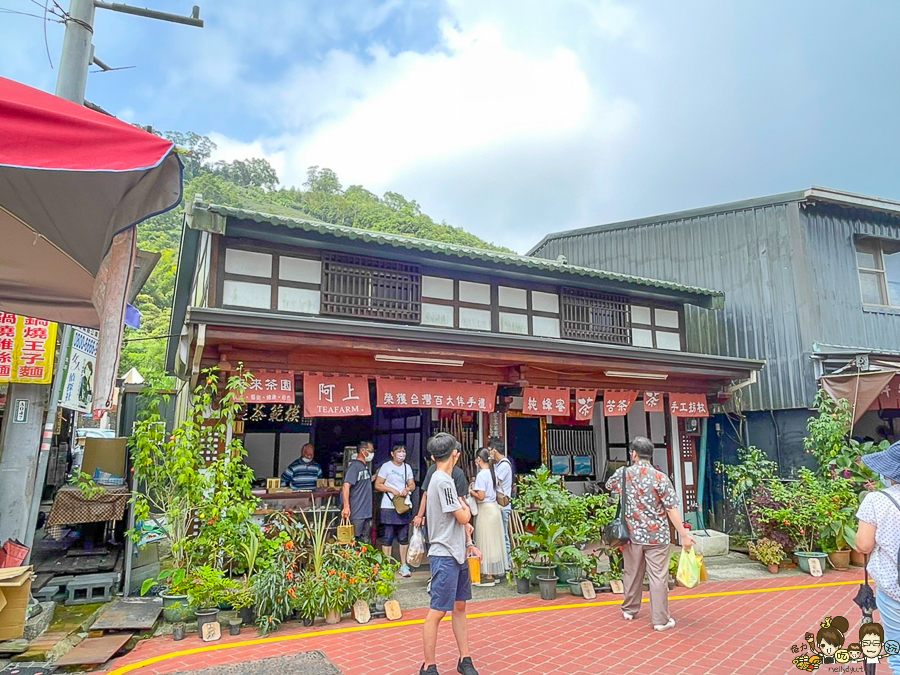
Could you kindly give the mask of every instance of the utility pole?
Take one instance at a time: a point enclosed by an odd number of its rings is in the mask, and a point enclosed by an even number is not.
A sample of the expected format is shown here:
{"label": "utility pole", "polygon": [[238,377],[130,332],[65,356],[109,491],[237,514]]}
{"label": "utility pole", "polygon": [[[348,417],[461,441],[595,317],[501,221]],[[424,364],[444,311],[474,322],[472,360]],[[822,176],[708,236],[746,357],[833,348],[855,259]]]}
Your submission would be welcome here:
{"label": "utility pole", "polygon": [[[6,512],[5,522],[0,522],[0,544],[8,537],[18,538],[31,549],[46,475],[50,447],[55,428],[62,375],[64,371],[64,356],[61,349],[54,373],[42,434],[39,422],[26,425],[5,425],[10,427],[0,439],[0,485],[10,489],[0,490],[0,517]],[[194,5],[190,17],[98,0],[70,0],[69,10],[65,17],[65,32],[58,72],[55,95],[84,106],[88,71],[92,62],[96,62],[104,71],[110,67],[95,57],[93,43],[95,10],[99,8],[159,20],[202,28],[204,24],[200,16],[200,7]],[[11,384],[6,399],[11,402],[19,399],[28,400],[33,421],[42,412],[45,393],[44,386]],[[39,453],[35,456],[28,457],[29,452],[15,454],[15,447],[32,448],[39,444]],[[68,345],[72,328],[66,324],[61,332],[63,346]],[[34,440],[35,430],[41,435]]]}
{"label": "utility pole", "polygon": [[88,70],[93,58],[93,46],[92,42],[95,11],[94,0],[71,0],[68,14],[65,23],[66,27],[58,72],[55,95],[81,105],[84,103]]}

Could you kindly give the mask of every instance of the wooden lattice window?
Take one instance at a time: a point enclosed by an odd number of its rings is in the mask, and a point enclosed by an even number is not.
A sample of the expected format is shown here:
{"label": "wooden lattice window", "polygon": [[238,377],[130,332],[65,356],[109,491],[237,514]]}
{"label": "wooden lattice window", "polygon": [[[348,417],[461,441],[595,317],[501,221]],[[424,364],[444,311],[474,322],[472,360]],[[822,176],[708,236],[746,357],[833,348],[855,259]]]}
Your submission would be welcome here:
{"label": "wooden lattice window", "polygon": [[324,253],[322,261],[321,314],[355,318],[368,318],[407,323],[420,323],[421,317],[420,289],[421,275],[419,267],[415,265],[348,254]]}
{"label": "wooden lattice window", "polygon": [[631,332],[630,305],[625,297],[616,295],[578,289],[562,289],[561,295],[562,325],[562,337],[571,339],[627,345],[631,345]]}

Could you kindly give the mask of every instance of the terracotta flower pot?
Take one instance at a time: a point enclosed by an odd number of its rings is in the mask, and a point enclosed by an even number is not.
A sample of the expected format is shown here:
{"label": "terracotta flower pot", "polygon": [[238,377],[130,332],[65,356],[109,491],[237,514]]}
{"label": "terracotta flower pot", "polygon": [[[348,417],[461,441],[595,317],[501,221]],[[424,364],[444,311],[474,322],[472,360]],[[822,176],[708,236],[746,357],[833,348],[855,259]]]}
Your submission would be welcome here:
{"label": "terracotta flower pot", "polygon": [[767,567],[768,571],[772,574],[777,574],[779,570],[779,566],[776,562],[776,564],[768,564]]}
{"label": "terracotta flower pot", "polygon": [[339,623],[341,620],[341,614],[340,610],[329,610],[325,616],[325,623],[331,625]]}
{"label": "terracotta flower pot", "polygon": [[842,570],[848,569],[850,562],[851,551],[848,549],[828,553],[828,560],[835,569]]}
{"label": "terracotta flower pot", "polygon": [[850,563],[855,566],[864,567],[866,555],[855,550],[851,549],[850,554]]}

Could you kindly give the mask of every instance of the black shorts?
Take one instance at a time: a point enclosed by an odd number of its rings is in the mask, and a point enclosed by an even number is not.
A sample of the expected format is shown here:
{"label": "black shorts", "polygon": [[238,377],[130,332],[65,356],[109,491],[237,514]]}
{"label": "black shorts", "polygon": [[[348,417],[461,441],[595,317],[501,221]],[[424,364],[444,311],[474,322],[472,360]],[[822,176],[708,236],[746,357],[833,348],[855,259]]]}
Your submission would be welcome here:
{"label": "black shorts", "polygon": [[409,533],[410,527],[408,522],[402,524],[386,523],[382,521],[378,527],[378,539],[381,546],[391,546],[395,541],[401,545],[407,545],[409,542]]}

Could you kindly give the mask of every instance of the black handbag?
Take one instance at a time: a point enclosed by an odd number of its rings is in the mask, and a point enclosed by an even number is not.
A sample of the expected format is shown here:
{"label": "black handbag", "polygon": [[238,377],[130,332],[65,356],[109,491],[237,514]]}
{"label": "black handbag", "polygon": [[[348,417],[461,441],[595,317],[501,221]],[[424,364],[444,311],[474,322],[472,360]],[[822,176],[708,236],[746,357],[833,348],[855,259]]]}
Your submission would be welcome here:
{"label": "black handbag", "polygon": [[603,539],[606,544],[611,547],[618,547],[630,542],[630,537],[625,520],[625,514],[627,475],[627,465],[623,471],[622,480],[622,489],[615,518],[604,528]]}

